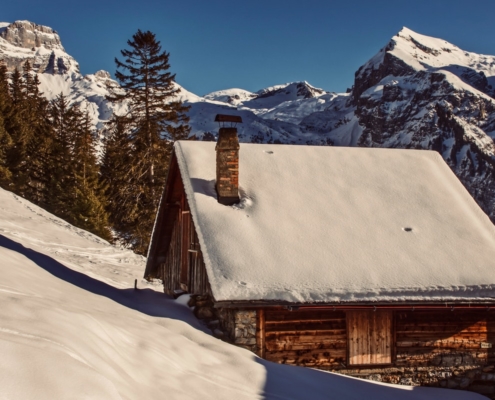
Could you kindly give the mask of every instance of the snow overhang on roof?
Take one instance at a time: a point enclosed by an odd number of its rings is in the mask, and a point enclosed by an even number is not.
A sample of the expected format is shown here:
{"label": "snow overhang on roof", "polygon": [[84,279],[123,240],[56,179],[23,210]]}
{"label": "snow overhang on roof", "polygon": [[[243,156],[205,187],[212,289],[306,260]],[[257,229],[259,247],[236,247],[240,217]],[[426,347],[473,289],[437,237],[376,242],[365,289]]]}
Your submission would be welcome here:
{"label": "snow overhang on roof", "polygon": [[433,151],[278,145],[240,144],[240,205],[226,206],[217,203],[215,188],[215,143],[180,141],[174,147],[202,251],[215,301],[280,301],[296,303],[382,301],[476,301],[495,299],[495,228],[438,154]]}

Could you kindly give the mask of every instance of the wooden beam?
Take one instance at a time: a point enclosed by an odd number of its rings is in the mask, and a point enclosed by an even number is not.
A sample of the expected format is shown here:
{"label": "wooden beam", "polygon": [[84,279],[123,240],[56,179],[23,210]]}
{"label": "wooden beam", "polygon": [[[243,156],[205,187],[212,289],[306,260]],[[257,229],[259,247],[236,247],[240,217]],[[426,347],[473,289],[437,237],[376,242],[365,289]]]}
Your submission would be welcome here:
{"label": "wooden beam", "polygon": [[265,358],[265,339],[266,335],[265,322],[265,310],[263,309],[258,309],[256,314],[257,316],[257,327],[256,340],[258,351],[258,356],[262,358]]}

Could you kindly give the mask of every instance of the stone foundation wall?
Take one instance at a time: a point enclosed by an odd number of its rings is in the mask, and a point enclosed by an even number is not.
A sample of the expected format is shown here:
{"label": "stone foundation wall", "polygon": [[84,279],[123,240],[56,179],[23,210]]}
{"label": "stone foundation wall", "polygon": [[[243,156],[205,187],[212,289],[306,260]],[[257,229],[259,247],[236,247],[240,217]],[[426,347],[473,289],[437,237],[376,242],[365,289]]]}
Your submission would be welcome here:
{"label": "stone foundation wall", "polygon": [[215,308],[209,296],[192,295],[188,303],[189,307],[194,307],[194,313],[197,318],[203,320],[212,331],[214,336],[225,341],[247,349],[256,353],[257,349],[256,341],[257,317],[256,310],[237,309],[225,308]]}
{"label": "stone foundation wall", "polygon": [[354,369],[331,369],[330,371],[359,378],[372,380],[379,382],[412,386],[422,386],[437,387],[453,389],[461,389],[476,392],[484,395],[491,399],[495,399],[495,366],[491,365],[486,367],[464,366],[430,366],[409,368],[405,367],[401,367]]}
{"label": "stone foundation wall", "polygon": [[257,350],[256,343],[256,322],[257,324],[256,310],[228,309],[218,309],[217,313],[220,323],[221,328],[224,333],[227,340],[231,343],[254,352]]}

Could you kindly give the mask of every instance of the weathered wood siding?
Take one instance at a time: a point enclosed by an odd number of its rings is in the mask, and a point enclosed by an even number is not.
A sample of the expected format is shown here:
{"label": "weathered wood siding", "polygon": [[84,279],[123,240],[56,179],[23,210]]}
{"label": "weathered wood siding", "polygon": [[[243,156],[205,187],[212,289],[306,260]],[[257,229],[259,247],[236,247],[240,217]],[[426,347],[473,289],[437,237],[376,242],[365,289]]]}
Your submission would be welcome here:
{"label": "weathered wood siding", "polygon": [[353,365],[390,364],[392,361],[392,331],[392,311],[349,311],[346,313],[347,319],[348,351],[348,364]]}
{"label": "weathered wood siding", "polygon": [[495,362],[493,347],[484,349],[494,342],[494,312],[454,310],[455,311],[431,312],[398,312],[396,318],[396,366],[426,366],[481,365]]}
{"label": "weathered wood siding", "polygon": [[167,294],[174,295],[176,290],[181,290],[192,294],[211,295],[211,291],[207,276],[206,270],[196,231],[182,183],[179,170],[176,168],[176,179],[172,181],[171,185],[174,190],[170,190],[172,194],[169,200],[170,204],[166,209],[168,211],[166,223],[173,226],[171,230],[170,239],[166,244],[169,248],[162,252],[166,254],[165,260],[160,266],[164,289]]}
{"label": "weathered wood siding", "polygon": [[189,280],[188,282],[189,286],[188,291],[193,294],[206,294],[211,295],[211,291],[203,258],[197,234],[193,223],[190,219],[189,237],[188,242],[189,247],[188,258]]}
{"label": "weathered wood siding", "polygon": [[290,311],[282,309],[266,309],[264,314],[265,322],[264,354],[266,359],[274,362],[315,367],[337,367],[346,360],[346,322],[344,312],[334,311]]}
{"label": "weathered wood siding", "polygon": [[174,220],[172,234],[165,262],[161,264],[161,272],[162,270],[161,278],[163,282],[165,294],[173,295],[175,290],[180,289],[180,283],[181,237],[180,220],[178,216],[180,210],[178,207]]}
{"label": "weathered wood siding", "polygon": [[458,309],[437,311],[317,311],[307,310],[291,311],[281,308],[266,308],[257,310],[256,352],[268,360],[280,363],[312,367],[339,372],[353,376],[391,383],[464,389],[474,391],[495,399],[495,311]]}
{"label": "weathered wood siding", "polygon": [[464,389],[481,393],[495,400],[495,311],[457,309],[438,311],[394,311],[392,335],[392,362],[388,365],[342,365],[330,369],[348,375],[389,383]]}

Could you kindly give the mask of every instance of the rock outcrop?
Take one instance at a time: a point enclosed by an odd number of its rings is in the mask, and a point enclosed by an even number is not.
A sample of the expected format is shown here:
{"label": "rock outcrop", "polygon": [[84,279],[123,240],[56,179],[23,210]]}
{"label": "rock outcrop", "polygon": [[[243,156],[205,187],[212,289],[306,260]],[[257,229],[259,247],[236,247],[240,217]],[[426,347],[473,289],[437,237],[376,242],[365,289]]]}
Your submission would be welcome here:
{"label": "rock outcrop", "polygon": [[27,59],[30,63],[34,71],[39,73],[62,74],[73,72],[79,72],[79,67],[77,62],[65,52],[59,36],[56,31],[49,27],[35,24],[28,21],[17,21],[0,30],[0,51],[2,59],[10,71],[16,68],[21,69]]}
{"label": "rock outcrop", "polygon": [[60,38],[56,31],[49,27],[35,24],[28,21],[16,21],[4,29],[0,34],[2,38],[14,46],[30,49],[37,47],[43,47],[47,49],[57,49],[65,51],[61,43]]}
{"label": "rock outcrop", "polygon": [[495,106],[492,89],[487,78],[495,76],[495,57],[478,55],[466,52],[442,40],[423,36],[404,28],[383,50],[357,71],[351,100],[363,131],[357,143],[357,146],[426,149],[438,151],[443,157],[484,211],[495,221],[495,146],[491,135],[495,128]]}

